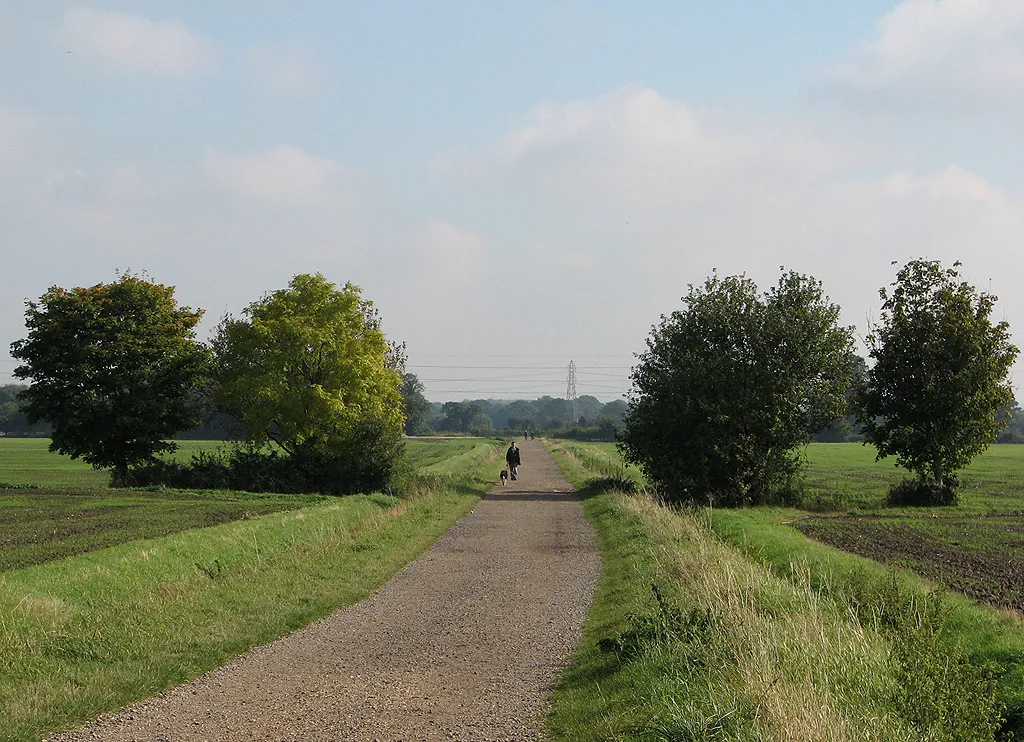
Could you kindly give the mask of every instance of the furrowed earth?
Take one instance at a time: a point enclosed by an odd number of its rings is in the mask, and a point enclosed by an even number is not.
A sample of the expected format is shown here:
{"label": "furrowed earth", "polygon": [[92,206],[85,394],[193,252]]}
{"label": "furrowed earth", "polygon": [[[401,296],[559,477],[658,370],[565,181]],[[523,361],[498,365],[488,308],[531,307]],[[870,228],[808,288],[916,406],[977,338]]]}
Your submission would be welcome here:
{"label": "furrowed earth", "polygon": [[810,537],[852,553],[896,567],[905,568],[953,590],[962,592],[972,598],[998,607],[1024,611],[1024,512],[1010,512],[953,516],[925,515],[892,517],[873,515],[843,516],[813,516],[794,523],[795,527]]}

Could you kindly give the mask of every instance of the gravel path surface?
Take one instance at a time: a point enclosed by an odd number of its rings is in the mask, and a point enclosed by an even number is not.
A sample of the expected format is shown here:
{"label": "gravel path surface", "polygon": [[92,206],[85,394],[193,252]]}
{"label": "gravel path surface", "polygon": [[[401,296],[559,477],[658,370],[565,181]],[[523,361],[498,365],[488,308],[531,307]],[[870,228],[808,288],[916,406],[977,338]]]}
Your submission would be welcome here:
{"label": "gravel path surface", "polygon": [[167,741],[318,740],[365,742],[415,742],[428,740],[499,741],[537,740],[554,674],[566,664],[578,640],[600,565],[593,534],[579,503],[547,453],[534,441],[521,443],[523,463],[518,481],[495,489],[421,557],[370,598],[269,645],[255,649],[215,672],[53,740]]}

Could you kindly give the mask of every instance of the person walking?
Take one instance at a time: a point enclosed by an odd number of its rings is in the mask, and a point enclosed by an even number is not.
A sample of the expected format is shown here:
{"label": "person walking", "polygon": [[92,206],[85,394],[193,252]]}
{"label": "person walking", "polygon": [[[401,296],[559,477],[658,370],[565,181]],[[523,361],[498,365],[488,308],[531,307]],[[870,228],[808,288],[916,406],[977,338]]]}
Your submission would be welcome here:
{"label": "person walking", "polygon": [[511,480],[515,481],[517,478],[517,473],[518,467],[521,463],[520,451],[513,440],[506,453],[506,463],[507,463]]}

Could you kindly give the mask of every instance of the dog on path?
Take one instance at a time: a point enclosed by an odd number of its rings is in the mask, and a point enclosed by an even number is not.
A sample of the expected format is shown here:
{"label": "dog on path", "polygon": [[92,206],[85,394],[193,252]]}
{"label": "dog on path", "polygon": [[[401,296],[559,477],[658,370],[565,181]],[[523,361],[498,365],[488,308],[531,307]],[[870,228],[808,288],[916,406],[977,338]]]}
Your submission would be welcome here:
{"label": "dog on path", "polygon": [[500,473],[500,477],[501,485],[504,486],[508,478],[508,470],[503,469]]}

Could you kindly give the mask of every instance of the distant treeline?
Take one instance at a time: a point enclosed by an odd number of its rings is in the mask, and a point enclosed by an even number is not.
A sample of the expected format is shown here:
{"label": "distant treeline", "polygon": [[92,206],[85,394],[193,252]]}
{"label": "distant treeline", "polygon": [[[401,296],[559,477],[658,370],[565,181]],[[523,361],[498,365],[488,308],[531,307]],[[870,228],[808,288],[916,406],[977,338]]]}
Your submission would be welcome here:
{"label": "distant treeline", "polygon": [[[618,399],[604,404],[593,396],[583,395],[576,400],[575,419],[571,400],[544,396],[534,400],[505,400],[481,399],[458,402],[429,403],[429,411],[414,434],[447,433],[488,433],[496,431],[527,432],[554,434],[562,437],[596,440],[613,440],[627,407],[626,402]],[[15,437],[47,437],[52,429],[45,421],[29,425],[17,394],[27,386],[19,384],[0,385],[0,435]],[[199,428],[179,432],[178,439],[227,440],[243,439],[245,435],[238,422],[222,413],[212,413]],[[860,442],[864,439],[852,415],[838,419],[814,438],[818,442]],[[998,438],[996,443],[1024,443],[1024,412],[1017,404],[1000,412],[1000,418],[1008,419],[1008,426]]]}
{"label": "distant treeline", "polygon": [[593,396],[584,395],[576,399],[575,406],[567,399],[544,396],[534,400],[503,400],[481,399],[458,402],[431,403],[424,431],[472,433],[500,430],[546,432],[569,428],[592,428],[605,427],[611,435],[626,411],[626,402],[622,400],[603,403]]}
{"label": "distant treeline", "polygon": [[45,422],[39,422],[33,425],[29,424],[26,416],[22,409],[22,403],[18,398],[18,393],[28,387],[20,384],[10,384],[0,386],[0,434],[8,436],[31,437],[48,437],[51,432],[51,426]]}

